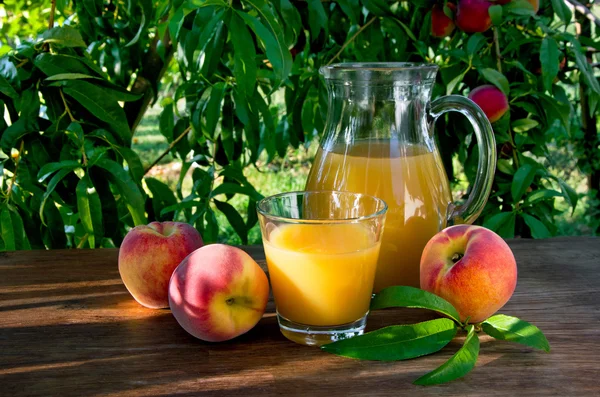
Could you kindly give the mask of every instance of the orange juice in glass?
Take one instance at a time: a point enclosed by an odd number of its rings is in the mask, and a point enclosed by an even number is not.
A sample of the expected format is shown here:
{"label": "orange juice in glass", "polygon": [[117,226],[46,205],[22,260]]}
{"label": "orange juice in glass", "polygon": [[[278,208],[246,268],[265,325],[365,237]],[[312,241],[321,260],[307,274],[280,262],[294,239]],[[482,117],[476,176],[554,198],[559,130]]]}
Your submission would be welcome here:
{"label": "orange juice in glass", "polygon": [[373,285],[387,206],[381,199],[361,194],[345,192],[322,191],[318,192],[294,192],[268,197],[257,204],[267,264],[281,331],[289,340],[308,345],[319,345],[361,334],[365,326]]}

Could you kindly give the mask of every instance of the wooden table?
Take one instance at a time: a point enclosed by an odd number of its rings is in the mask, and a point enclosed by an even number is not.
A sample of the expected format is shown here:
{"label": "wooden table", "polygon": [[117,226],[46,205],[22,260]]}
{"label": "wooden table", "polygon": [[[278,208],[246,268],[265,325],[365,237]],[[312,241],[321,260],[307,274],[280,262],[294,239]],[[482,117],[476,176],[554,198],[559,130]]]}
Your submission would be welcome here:
{"label": "wooden table", "polygon": [[[0,253],[0,395],[10,396],[165,395],[177,394],[268,395],[281,394],[320,395],[486,395],[557,395],[568,396],[600,394],[600,238],[556,238],[545,240],[509,240],[517,259],[520,274],[516,293],[502,311],[532,322],[545,332],[553,350],[547,354],[519,345],[482,337],[481,352],[476,368],[464,378],[449,384],[432,387],[413,386],[410,382],[447,360],[459,347],[460,337],[437,354],[410,361],[386,363],[345,359],[287,341],[279,332],[272,302],[265,316],[251,332],[232,341],[215,344],[196,340],[181,329],[168,310],[144,309],[132,299],[122,284],[117,271],[117,249],[42,251]],[[369,316],[369,329],[396,323],[411,323],[434,318],[430,312],[406,309],[376,311]],[[247,247],[247,251],[260,262],[264,259],[262,247]]]}

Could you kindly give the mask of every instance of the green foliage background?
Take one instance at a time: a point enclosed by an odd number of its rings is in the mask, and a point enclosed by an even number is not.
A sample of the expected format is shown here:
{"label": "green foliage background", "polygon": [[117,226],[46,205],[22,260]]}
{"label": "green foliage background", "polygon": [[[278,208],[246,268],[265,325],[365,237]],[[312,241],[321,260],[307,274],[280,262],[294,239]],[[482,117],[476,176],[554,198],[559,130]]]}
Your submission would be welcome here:
{"label": "green foliage background", "polygon": [[[580,17],[581,34],[576,31],[575,17],[562,0],[543,0],[537,15],[526,0],[492,7],[493,28],[484,33],[466,34],[457,29],[449,38],[439,39],[430,36],[432,0],[397,2],[380,0],[308,1],[221,0],[135,1],[6,0],[1,7],[0,107],[5,113],[0,120],[0,249],[118,246],[131,226],[155,220],[182,220],[195,225],[207,242],[218,240],[217,212],[223,214],[244,244],[257,221],[254,206],[263,195],[246,179],[247,171],[261,161],[269,163],[285,156],[290,148],[308,147],[323,129],[327,108],[326,90],[318,67],[336,61],[392,61],[433,62],[441,66],[433,95],[464,94],[482,84],[495,84],[509,96],[510,111],[493,125],[500,155],[491,198],[478,221],[506,237],[520,236],[542,238],[557,234],[555,216],[575,209],[579,198],[574,188],[548,169],[556,166],[552,148],[577,158],[580,171],[591,176],[600,172],[597,129],[590,136],[590,119],[596,128],[600,87],[594,68],[600,48],[596,26]],[[131,144],[137,125],[148,105],[158,98],[161,104],[159,129],[170,144],[170,153],[182,163],[176,189],[148,176]],[[461,116],[451,115],[437,123],[437,137],[449,176],[455,181],[461,174],[472,181],[478,159],[470,126]],[[598,214],[597,191],[590,190],[589,212]],[[233,196],[244,196],[245,211],[239,211],[230,203]],[[189,170],[192,180],[190,193],[181,188]]]}

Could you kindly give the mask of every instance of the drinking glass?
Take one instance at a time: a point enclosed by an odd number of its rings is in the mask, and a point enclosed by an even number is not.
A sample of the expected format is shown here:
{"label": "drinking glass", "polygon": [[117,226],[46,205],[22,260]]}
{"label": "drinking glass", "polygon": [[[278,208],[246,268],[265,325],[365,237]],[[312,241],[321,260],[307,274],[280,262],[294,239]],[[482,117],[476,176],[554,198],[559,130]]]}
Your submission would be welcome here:
{"label": "drinking glass", "polygon": [[331,191],[307,191],[284,193],[263,199],[257,205],[262,236],[280,330],[289,340],[306,345],[320,345],[362,334],[365,327],[372,291],[387,207],[384,201],[375,197],[358,193]]}

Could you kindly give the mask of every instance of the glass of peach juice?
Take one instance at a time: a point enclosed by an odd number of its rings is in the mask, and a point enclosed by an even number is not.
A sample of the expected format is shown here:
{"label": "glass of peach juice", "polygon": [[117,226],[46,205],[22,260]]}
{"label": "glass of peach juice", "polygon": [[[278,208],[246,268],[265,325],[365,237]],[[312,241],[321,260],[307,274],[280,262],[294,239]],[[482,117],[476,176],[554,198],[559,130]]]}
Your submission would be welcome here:
{"label": "glass of peach juice", "polygon": [[277,312],[278,323],[282,334],[289,339],[300,344],[317,346],[362,334],[366,324],[387,208],[386,202],[378,198],[358,193],[330,191],[306,191],[285,193],[265,198],[257,204],[257,208],[269,275]]}

